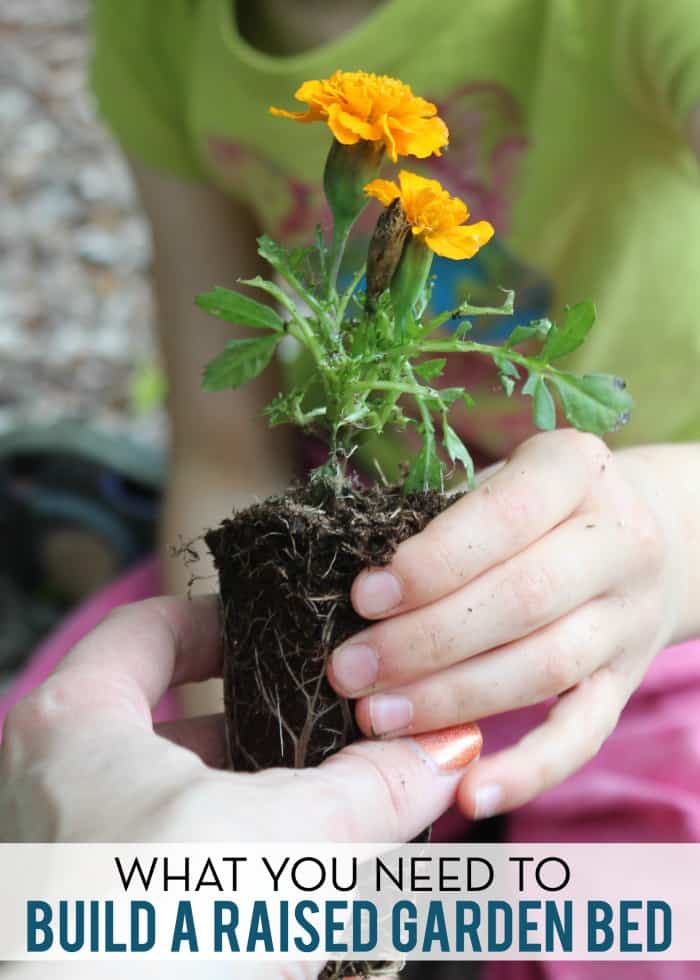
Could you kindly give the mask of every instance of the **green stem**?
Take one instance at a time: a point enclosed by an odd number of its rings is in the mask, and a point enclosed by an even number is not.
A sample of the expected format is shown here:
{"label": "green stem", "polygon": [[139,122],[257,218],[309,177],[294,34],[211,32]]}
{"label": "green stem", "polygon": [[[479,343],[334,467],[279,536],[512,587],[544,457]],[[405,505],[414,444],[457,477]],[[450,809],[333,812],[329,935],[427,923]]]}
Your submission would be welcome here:
{"label": "green stem", "polygon": [[355,291],[366,272],[366,263],[364,263],[355,275],[348,287],[344,292],[338,307],[337,318],[338,326],[340,327],[350,301]]}
{"label": "green stem", "polygon": [[346,221],[334,220],[333,233],[329,264],[330,269],[328,279],[327,298],[331,299],[336,290],[337,280],[345,249],[353,222],[354,221]]}
{"label": "green stem", "polygon": [[425,328],[425,334],[430,333],[452,318],[465,318],[469,316],[494,315],[512,315],[514,307],[514,291],[506,291],[506,297],[501,307],[487,307],[472,306],[467,302],[463,303],[455,310],[443,312],[429,321]]}
{"label": "green stem", "polygon": [[388,391],[417,396],[426,394],[426,388],[416,385],[410,385],[397,382],[387,381],[369,381],[367,382],[357,382],[353,384],[353,388],[361,390],[371,390]]}
{"label": "green stem", "polygon": [[[489,345],[477,342],[457,342],[452,344],[441,341],[426,341],[413,346],[413,353],[479,353],[493,357],[504,357],[528,369],[545,370],[554,373],[559,373],[557,369],[538,359],[521,354],[512,349],[501,346]],[[411,347],[407,346],[406,351],[410,351]]]}
{"label": "green stem", "polygon": [[[431,443],[434,452],[435,436],[435,428],[432,416],[425,402],[424,397],[425,389],[417,386],[420,396],[415,398],[419,411],[423,425],[423,437],[426,441],[426,445]],[[423,484],[424,491],[430,490],[430,481],[424,473]],[[410,365],[407,365],[407,371],[415,386],[416,383],[415,375]],[[444,483],[441,469],[441,483],[440,490],[444,492]]]}
{"label": "green stem", "polygon": [[334,399],[334,395],[332,383],[332,372],[329,368],[323,347],[318,341],[311,327],[295,310],[288,325],[289,333],[305,346],[311,355],[316,365],[324,390],[326,405],[329,409]]}

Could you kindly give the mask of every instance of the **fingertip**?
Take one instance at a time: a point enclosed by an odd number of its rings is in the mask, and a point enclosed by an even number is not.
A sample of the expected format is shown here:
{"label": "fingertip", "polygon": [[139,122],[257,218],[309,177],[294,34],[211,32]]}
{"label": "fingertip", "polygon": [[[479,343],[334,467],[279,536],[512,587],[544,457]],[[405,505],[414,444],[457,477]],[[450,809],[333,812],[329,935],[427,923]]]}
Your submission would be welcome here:
{"label": "fingertip", "polygon": [[365,697],[356,702],[355,709],[355,716],[356,722],[365,737],[370,738],[376,737],[372,729],[372,724],[370,712],[369,698]]}
{"label": "fingertip", "polygon": [[456,799],[458,807],[465,817],[474,820],[486,819],[502,813],[509,809],[506,790],[502,782],[496,780],[485,771],[485,767],[476,766],[465,774],[458,787]]}
{"label": "fingertip", "polygon": [[351,591],[351,600],[356,612],[364,618],[369,620],[380,619],[397,611],[403,600],[403,590],[401,582],[393,570],[386,568],[372,568],[363,570],[355,579]]}

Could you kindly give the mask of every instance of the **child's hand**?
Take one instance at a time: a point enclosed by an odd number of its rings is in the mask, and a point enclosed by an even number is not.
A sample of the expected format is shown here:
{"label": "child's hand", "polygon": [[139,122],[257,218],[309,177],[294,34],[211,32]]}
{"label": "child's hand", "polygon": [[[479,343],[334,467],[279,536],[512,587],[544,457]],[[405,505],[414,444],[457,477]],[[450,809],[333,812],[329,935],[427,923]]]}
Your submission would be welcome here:
{"label": "child's hand", "polygon": [[420,732],[499,713],[559,696],[545,723],[513,748],[484,759],[471,768],[460,789],[460,800],[467,813],[483,816],[518,806],[558,782],[589,760],[614,728],[623,707],[640,682],[653,656],[672,639],[677,629],[684,575],[668,518],[654,502],[632,451],[614,456],[599,439],[570,430],[538,435],[522,445],[502,468],[432,522],[425,530],[401,545],[390,568],[363,572],[353,585],[353,603],[360,615],[381,621],[345,643],[333,655],[329,676],[337,691],[359,698],[356,717],[366,735]]}

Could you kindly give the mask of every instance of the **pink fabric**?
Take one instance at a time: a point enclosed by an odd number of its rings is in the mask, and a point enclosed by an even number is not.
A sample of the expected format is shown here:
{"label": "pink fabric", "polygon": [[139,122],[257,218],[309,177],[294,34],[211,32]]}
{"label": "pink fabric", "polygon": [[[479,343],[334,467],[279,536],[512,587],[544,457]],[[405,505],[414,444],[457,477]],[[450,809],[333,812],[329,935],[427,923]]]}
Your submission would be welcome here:
{"label": "pink fabric", "polygon": [[[12,705],[25,696],[48,676],[71,648],[85,635],[97,626],[110,610],[118,606],[159,594],[161,590],[158,563],[155,558],[149,558],[91,597],[61,623],[37,649],[14,683],[0,698],[0,738],[5,717]],[[164,697],[152,714],[156,721],[168,720],[177,717],[177,703],[171,694]]]}
{"label": "pink fabric", "polygon": [[[591,762],[558,786],[509,816],[508,839],[519,842],[567,842],[671,841],[700,842],[700,639],[666,649],[657,656],[646,678],[625,709],[615,731]],[[8,693],[0,701],[0,726],[9,707],[42,681],[74,644],[116,606],[159,594],[160,582],[156,559],[149,559],[86,602],[43,643]],[[529,963],[492,963],[485,971],[484,980],[627,980],[700,980],[700,963]],[[543,719],[546,708],[537,706],[488,719],[482,723],[487,751],[492,752],[511,744]],[[452,810],[437,826],[436,839],[459,839],[467,834],[467,822]],[[174,698],[167,696],[153,714],[159,721],[178,716]]]}

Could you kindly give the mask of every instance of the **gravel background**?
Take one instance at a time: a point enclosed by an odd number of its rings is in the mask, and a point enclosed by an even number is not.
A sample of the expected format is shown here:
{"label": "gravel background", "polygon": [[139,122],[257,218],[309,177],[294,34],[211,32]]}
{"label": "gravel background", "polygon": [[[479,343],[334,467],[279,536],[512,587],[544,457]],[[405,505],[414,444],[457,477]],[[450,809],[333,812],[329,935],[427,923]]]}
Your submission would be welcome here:
{"label": "gravel background", "polygon": [[86,28],[87,0],[0,0],[0,437],[18,425],[44,423],[67,418],[86,420],[92,425],[162,443],[165,423],[161,412],[151,412],[145,420],[134,409],[134,390],[144,366],[154,363],[153,312],[146,274],[151,255],[148,228],[140,213],[126,167],[106,132],[98,124],[85,82],[89,45]]}

